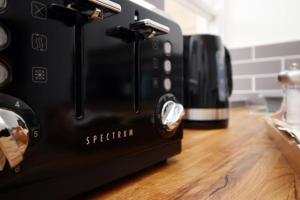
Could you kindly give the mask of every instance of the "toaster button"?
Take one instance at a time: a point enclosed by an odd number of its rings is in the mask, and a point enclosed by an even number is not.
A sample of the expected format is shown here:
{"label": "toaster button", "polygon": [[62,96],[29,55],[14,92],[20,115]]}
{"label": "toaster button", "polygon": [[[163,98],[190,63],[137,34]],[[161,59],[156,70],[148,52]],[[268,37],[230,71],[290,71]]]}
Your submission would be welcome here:
{"label": "toaster button", "polygon": [[170,56],[172,52],[172,46],[170,42],[165,42],[164,45],[164,53],[168,56]]}
{"label": "toaster button", "polygon": [[166,91],[170,91],[172,87],[172,83],[170,79],[168,78],[167,77],[164,81],[164,87]]}
{"label": "toaster button", "polygon": [[2,50],[8,47],[9,43],[9,35],[7,29],[2,25],[0,25],[0,50]]}
{"label": "toaster button", "polygon": [[172,70],[172,64],[170,60],[165,60],[164,65],[164,69],[167,74],[170,74]]}
{"label": "toaster button", "polygon": [[7,65],[0,61],[0,87],[2,87],[6,85],[8,82],[9,84],[10,76]]}

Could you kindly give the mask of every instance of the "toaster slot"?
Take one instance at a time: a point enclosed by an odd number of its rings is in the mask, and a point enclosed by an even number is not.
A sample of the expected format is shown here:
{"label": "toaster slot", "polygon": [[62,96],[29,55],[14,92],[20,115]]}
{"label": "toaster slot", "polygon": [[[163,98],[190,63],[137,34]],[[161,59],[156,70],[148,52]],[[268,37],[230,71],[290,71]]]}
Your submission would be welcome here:
{"label": "toaster slot", "polygon": [[141,75],[140,62],[140,52],[139,54],[140,48],[140,43],[139,41],[135,41],[134,44],[134,109],[136,113],[139,113],[140,111],[140,88],[141,80],[140,73]]}
{"label": "toaster slot", "polygon": [[104,19],[120,13],[121,11],[121,6],[118,4],[108,0],[66,0],[66,6],[57,4],[51,4],[49,10],[50,10],[49,15],[53,19],[65,22],[68,26],[74,26],[75,32],[74,69],[73,75],[74,79],[74,102],[75,118],[79,120],[84,117],[84,108],[86,92],[86,87],[84,65],[84,49],[83,47],[85,43],[84,38],[84,28],[87,23],[97,20],[102,20]]}
{"label": "toaster slot", "polygon": [[[140,112],[140,108],[141,84],[141,79],[140,54],[140,41],[139,39],[135,39],[134,44],[134,109],[135,113],[139,113]],[[137,21],[139,20],[139,15],[138,11],[136,11],[134,16],[134,20]]]}
{"label": "toaster slot", "polygon": [[74,67],[74,83],[75,89],[74,87],[75,103],[75,115],[76,119],[82,119],[84,114],[84,87],[84,79],[83,74],[84,76],[83,69],[84,64],[83,53],[83,46],[82,48],[84,38],[83,31],[84,33],[83,28],[84,28],[83,24],[80,19],[78,19],[75,26],[75,57],[74,62],[75,60]]}

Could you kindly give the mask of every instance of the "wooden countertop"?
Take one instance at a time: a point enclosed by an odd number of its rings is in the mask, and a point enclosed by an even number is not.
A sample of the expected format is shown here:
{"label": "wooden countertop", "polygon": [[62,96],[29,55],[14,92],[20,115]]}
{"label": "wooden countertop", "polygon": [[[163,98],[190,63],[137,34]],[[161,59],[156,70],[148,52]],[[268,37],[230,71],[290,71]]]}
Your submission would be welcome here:
{"label": "wooden countertop", "polygon": [[300,181],[289,166],[279,150],[266,134],[263,120],[261,115],[250,114],[249,110],[243,109],[234,109],[231,113],[231,120],[229,129],[205,131],[186,130],[184,134],[183,147],[183,152],[179,155],[169,160],[167,164],[155,166],[96,190],[86,198],[96,200],[117,200],[121,199],[132,200],[156,200],[160,199],[171,200],[178,199],[191,200],[214,199],[218,200],[222,199],[231,200],[249,200],[253,199],[262,200],[267,200],[300,199]]}

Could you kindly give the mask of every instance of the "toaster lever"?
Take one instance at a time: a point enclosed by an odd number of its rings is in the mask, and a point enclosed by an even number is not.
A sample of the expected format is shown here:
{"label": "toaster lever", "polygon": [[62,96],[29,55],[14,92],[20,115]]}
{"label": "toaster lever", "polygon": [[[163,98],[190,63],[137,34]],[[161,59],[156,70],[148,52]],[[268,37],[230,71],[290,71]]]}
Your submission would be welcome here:
{"label": "toaster lever", "polygon": [[103,19],[114,15],[120,13],[122,9],[120,5],[116,3],[109,0],[68,0],[67,3],[67,7],[71,9],[79,10],[81,14],[88,16],[91,20],[98,19]]}
{"label": "toaster lever", "polygon": [[170,32],[170,28],[164,25],[150,19],[144,19],[130,24],[130,29],[134,31],[139,33],[145,37],[143,38],[152,38],[161,35],[167,34]]}

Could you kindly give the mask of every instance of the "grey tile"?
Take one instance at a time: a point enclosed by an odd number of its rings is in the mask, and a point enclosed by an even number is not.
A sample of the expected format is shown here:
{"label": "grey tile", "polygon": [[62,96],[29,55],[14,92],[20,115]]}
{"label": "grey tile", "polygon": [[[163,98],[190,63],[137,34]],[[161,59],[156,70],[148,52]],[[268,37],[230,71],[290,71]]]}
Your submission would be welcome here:
{"label": "grey tile", "polygon": [[158,8],[162,10],[164,10],[164,0],[148,0],[146,1],[154,5]]}
{"label": "grey tile", "polygon": [[297,58],[293,59],[285,59],[284,63],[285,67],[285,69],[289,69],[290,66],[294,63],[298,63],[299,68],[300,66],[300,58]]}
{"label": "grey tile", "polygon": [[234,86],[234,90],[252,90],[252,79],[250,78],[234,78],[233,80]]}
{"label": "grey tile", "polygon": [[230,100],[230,108],[237,108],[246,107],[247,105],[246,100],[242,100],[238,101]]}
{"label": "grey tile", "polygon": [[235,94],[237,93],[233,94],[230,98],[231,103],[232,102],[236,102],[245,101],[245,102],[249,99],[257,96],[257,94],[253,93]]}
{"label": "grey tile", "polygon": [[300,41],[292,41],[294,42],[277,43],[279,44],[264,45],[255,47],[255,57],[258,58],[272,57],[283,56],[296,55],[300,55]]}
{"label": "grey tile", "polygon": [[251,59],[252,57],[252,51],[250,47],[245,47],[247,48],[240,48],[234,49],[230,49],[230,52],[232,61],[243,60]]}
{"label": "grey tile", "polygon": [[278,73],[281,69],[281,61],[279,60],[274,60],[276,61],[271,61],[255,62],[247,63],[233,64],[233,74],[236,75],[250,75],[259,74]]}
{"label": "grey tile", "polygon": [[256,81],[256,88],[254,89],[259,90],[268,90],[281,89],[281,85],[277,82],[277,77],[260,77],[258,78],[257,76],[255,83]]}

